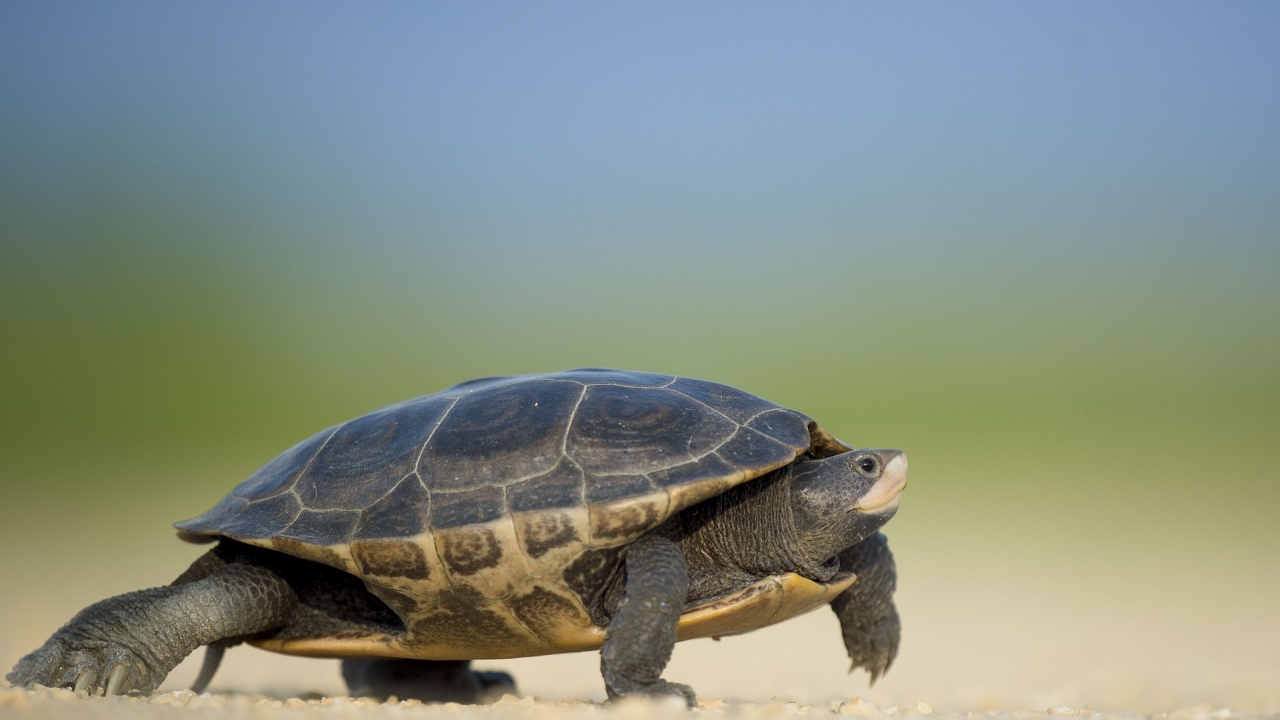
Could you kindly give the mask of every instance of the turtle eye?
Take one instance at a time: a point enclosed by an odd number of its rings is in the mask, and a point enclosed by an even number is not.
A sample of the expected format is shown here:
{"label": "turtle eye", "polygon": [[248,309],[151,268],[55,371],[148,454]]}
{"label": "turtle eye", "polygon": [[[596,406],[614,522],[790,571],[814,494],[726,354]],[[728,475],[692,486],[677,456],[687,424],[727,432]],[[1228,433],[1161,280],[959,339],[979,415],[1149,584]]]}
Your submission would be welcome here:
{"label": "turtle eye", "polygon": [[865,455],[855,460],[855,465],[859,471],[866,475],[871,476],[876,475],[879,469],[879,463],[873,456]]}

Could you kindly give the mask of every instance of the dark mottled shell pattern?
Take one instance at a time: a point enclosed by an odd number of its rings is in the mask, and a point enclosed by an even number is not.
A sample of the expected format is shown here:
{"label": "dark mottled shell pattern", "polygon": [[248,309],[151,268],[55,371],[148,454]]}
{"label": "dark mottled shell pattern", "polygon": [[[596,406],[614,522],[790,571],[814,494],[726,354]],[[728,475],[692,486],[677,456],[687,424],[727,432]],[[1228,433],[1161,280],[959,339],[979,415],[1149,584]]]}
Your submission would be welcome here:
{"label": "dark mottled shell pattern", "polygon": [[622,548],[675,512],[793,461],[800,454],[827,456],[848,450],[805,415],[725,385],[679,377],[601,369],[580,369],[560,373],[472,380],[444,391],[380,409],[315,435],[269,462],[204,515],[176,525],[188,540],[220,535],[327,564],[357,575],[406,622],[404,636],[360,639],[317,638],[278,644],[273,649],[310,654],[379,654],[442,659],[515,656],[583,649],[599,644],[599,631],[585,610],[617,564]]}

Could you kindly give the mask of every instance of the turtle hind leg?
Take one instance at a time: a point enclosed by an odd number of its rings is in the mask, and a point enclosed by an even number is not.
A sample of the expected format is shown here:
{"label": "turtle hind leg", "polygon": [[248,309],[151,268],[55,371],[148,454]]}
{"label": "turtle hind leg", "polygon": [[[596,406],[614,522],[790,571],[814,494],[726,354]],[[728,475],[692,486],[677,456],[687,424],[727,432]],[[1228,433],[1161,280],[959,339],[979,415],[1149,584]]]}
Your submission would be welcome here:
{"label": "turtle hind leg", "polygon": [[376,658],[353,658],[342,661],[342,674],[353,696],[369,697],[384,701],[392,697],[402,700],[414,699],[426,702],[453,702],[471,704],[481,704],[495,701],[504,695],[516,693],[516,686],[511,676],[503,672],[470,670],[470,661],[442,661]]}
{"label": "turtle hind leg", "polygon": [[123,694],[132,691],[149,692],[155,689],[181,660],[201,645],[269,630],[286,624],[298,602],[289,584],[269,568],[250,562],[224,561],[216,548],[196,564],[202,567],[198,579],[186,578],[183,583],[132,592],[95,603],[75,616],[38,649],[20,660],[6,678],[15,685],[65,687],[90,693]]}

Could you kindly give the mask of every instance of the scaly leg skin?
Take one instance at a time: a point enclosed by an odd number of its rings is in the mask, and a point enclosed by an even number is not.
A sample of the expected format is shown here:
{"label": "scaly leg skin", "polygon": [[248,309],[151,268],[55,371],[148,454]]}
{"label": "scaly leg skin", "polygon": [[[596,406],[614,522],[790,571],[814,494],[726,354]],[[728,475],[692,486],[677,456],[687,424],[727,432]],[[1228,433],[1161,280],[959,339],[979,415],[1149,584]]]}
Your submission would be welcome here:
{"label": "scaly leg skin", "polygon": [[506,694],[516,694],[514,679],[505,672],[470,670],[470,661],[435,661],[406,659],[354,658],[342,660],[342,673],[352,696],[369,697],[384,701],[394,696],[401,700],[414,699],[426,702],[452,702],[468,704],[482,704],[496,701]]}
{"label": "scaly leg skin", "polygon": [[625,561],[626,581],[623,597],[607,628],[601,652],[601,668],[609,699],[617,699],[624,696],[681,697],[691,709],[697,706],[696,694],[689,686],[662,680],[660,676],[670,659],[676,639],[676,624],[683,610],[688,590],[688,575],[683,556],[678,545],[669,539],[647,534],[628,547]]}
{"label": "scaly leg skin", "polygon": [[91,605],[58,630],[43,646],[21,659],[5,679],[18,686],[42,685],[110,695],[137,692],[148,693],[158,687],[172,669],[195,649],[210,642],[262,632],[283,625],[298,602],[288,583],[266,567],[245,563],[224,563],[215,557],[216,549],[197,562],[193,569],[202,564],[213,571],[197,580],[124,594]]}
{"label": "scaly leg skin", "polygon": [[860,667],[868,670],[872,684],[887,671],[897,654],[901,631],[899,616],[893,602],[893,596],[896,586],[896,567],[884,534],[877,534],[838,554],[841,570],[857,573],[857,580],[850,588],[836,597],[830,604],[840,621],[844,643],[852,662],[850,672]]}

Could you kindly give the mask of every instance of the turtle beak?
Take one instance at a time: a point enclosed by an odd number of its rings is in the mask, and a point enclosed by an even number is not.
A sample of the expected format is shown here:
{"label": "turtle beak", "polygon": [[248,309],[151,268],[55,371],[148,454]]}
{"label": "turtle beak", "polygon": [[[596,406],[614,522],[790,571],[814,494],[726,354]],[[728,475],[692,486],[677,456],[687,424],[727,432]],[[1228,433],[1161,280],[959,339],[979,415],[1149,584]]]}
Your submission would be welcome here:
{"label": "turtle beak", "polygon": [[901,501],[901,494],[907,483],[907,471],[908,463],[906,454],[897,450],[878,450],[874,452],[881,458],[883,470],[880,476],[871,487],[854,506],[855,511],[867,513],[881,513],[895,511]]}

